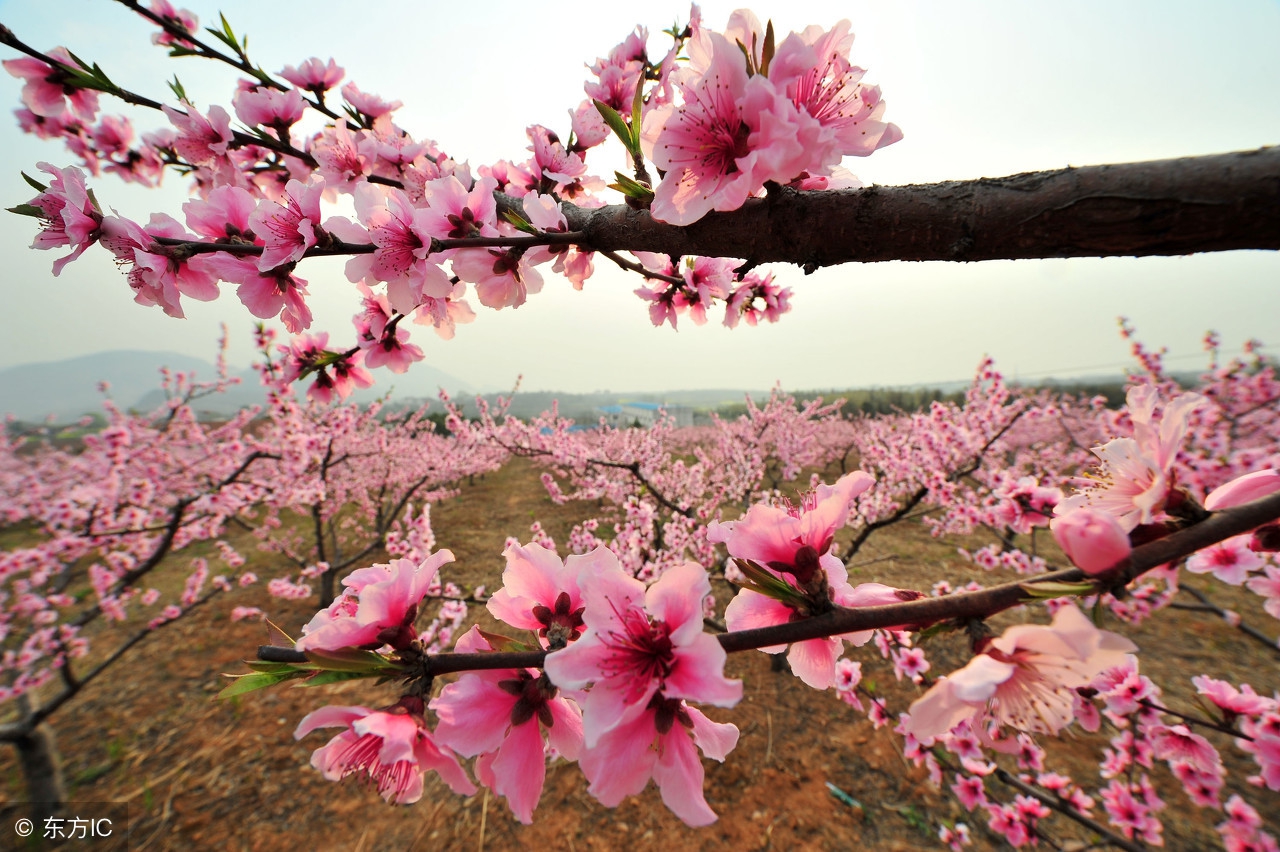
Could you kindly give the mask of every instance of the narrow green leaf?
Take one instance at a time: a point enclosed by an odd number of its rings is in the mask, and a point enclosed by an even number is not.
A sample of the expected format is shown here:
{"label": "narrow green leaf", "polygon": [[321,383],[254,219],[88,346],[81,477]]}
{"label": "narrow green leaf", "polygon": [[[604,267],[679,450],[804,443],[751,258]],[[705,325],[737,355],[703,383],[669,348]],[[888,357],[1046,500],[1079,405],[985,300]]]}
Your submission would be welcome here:
{"label": "narrow green leaf", "polygon": [[21,175],[26,183],[38,191],[42,193],[47,191],[47,186],[41,183],[28,175],[24,172],[20,172]]}
{"label": "narrow green leaf", "polygon": [[218,693],[218,698],[225,699],[270,687],[289,679],[298,676],[303,673],[293,674],[267,673],[263,672],[235,676],[235,681]]}
{"label": "narrow green leaf", "polygon": [[501,215],[503,219],[521,231],[533,235],[539,235],[541,232],[522,216],[514,211],[504,210]]}
{"label": "narrow green leaf", "polygon": [[233,46],[238,45],[237,38],[234,33],[231,26],[223,13],[219,13],[223,31]]}
{"label": "narrow green leaf", "polygon": [[374,652],[355,649],[327,650],[313,649],[305,652],[308,660],[321,670],[328,671],[360,672],[369,673],[380,672],[394,667],[387,659]]}
{"label": "narrow green leaf", "polygon": [[634,158],[638,156],[640,151],[640,138],[643,103],[643,76],[637,82],[635,94],[633,100],[630,121],[630,131],[631,143],[628,147]]}
{"label": "narrow green leaf", "polygon": [[616,183],[608,186],[630,197],[640,199],[653,199],[654,191],[646,185],[635,180],[620,172],[615,172]]}
{"label": "narrow green leaf", "polygon": [[81,59],[74,53],[67,49],[67,53],[75,63],[87,72],[92,72],[93,67]]}
{"label": "narrow green leaf", "polygon": [[494,651],[507,651],[514,650],[518,647],[524,649],[523,643],[511,637],[502,634],[490,632],[480,629],[479,632]]}
{"label": "narrow green leaf", "polygon": [[751,52],[741,40],[736,40],[736,44],[742,54],[743,54],[746,64],[748,76],[754,76],[756,72],[754,65],[754,60]]}
{"label": "narrow green leaf", "polygon": [[308,688],[376,676],[366,672],[342,671],[329,670],[319,672],[294,685],[303,688]]}
{"label": "narrow green leaf", "polygon": [[1068,596],[1079,596],[1092,594],[1098,591],[1097,585],[1092,582],[1066,583],[1047,581],[1045,582],[1032,582],[1020,584],[1023,591],[1037,599],[1047,599]]}
{"label": "narrow green leaf", "polygon": [[762,75],[767,77],[770,65],[775,53],[775,34],[771,18],[769,19],[767,25],[765,40],[762,51],[762,55],[760,69]]}
{"label": "narrow green leaf", "polygon": [[631,132],[624,118],[615,110],[607,104],[598,100],[593,100],[598,112],[628,150],[631,151]]}
{"label": "narrow green leaf", "polygon": [[6,208],[8,212],[36,218],[47,218],[44,212],[40,208],[27,204],[21,204],[14,207]]}

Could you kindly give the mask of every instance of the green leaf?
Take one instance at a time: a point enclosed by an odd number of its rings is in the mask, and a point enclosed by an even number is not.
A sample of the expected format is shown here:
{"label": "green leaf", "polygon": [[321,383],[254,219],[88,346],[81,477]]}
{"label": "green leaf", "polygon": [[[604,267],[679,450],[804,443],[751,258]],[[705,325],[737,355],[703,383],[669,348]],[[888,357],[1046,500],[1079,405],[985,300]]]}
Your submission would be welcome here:
{"label": "green leaf", "polygon": [[632,105],[630,124],[630,132],[631,142],[629,149],[634,157],[638,157],[641,150],[640,145],[641,122],[643,105],[643,77],[637,83]]}
{"label": "green leaf", "polygon": [[809,602],[803,593],[790,584],[774,575],[764,568],[751,560],[735,558],[734,562],[746,577],[745,587],[800,610],[807,610]]}
{"label": "green leaf", "polygon": [[754,60],[751,52],[741,40],[736,40],[736,44],[745,59],[748,76],[754,76],[756,72],[754,65]]}
{"label": "green leaf", "polygon": [[530,650],[529,647],[515,639],[502,634],[494,633],[480,629],[479,633],[495,651],[523,651]]}
{"label": "green leaf", "polygon": [[533,235],[538,235],[542,233],[528,221],[518,213],[508,210],[504,210],[501,215],[503,219],[521,231]]}
{"label": "green leaf", "polygon": [[767,77],[770,65],[775,53],[775,33],[771,19],[769,19],[767,25],[765,40],[762,50],[762,55],[760,69],[762,75]]}
{"label": "green leaf", "polygon": [[308,688],[359,679],[372,677],[375,675],[365,672],[343,671],[335,671],[331,670],[319,672],[294,685],[300,688]]}
{"label": "green leaf", "polygon": [[199,51],[176,45],[174,45],[171,49],[168,55],[171,57],[179,57],[199,55]]}
{"label": "green leaf", "polygon": [[944,633],[953,632],[962,628],[953,621],[944,621],[930,626],[920,631],[916,636],[915,645],[923,645],[931,639]]}
{"label": "green leaf", "polygon": [[1032,582],[1020,584],[1023,591],[1035,599],[1048,599],[1067,596],[1081,596],[1094,594],[1099,591],[1098,586],[1092,582],[1069,583],[1050,581]]}
{"label": "green leaf", "polygon": [[171,90],[179,100],[190,102],[188,98],[183,85],[175,73],[173,81],[169,82],[168,85]]}
{"label": "green leaf", "polygon": [[632,147],[630,129],[625,120],[619,113],[607,104],[598,100],[592,100],[597,110],[608,125],[618,137],[630,153]]}
{"label": "green leaf", "polygon": [[43,210],[30,204],[21,204],[14,207],[6,208],[7,211],[15,214],[44,219],[47,217]]}
{"label": "green leaf", "polygon": [[218,698],[225,699],[270,687],[294,677],[302,676],[306,672],[286,673],[261,672],[234,676],[235,681],[218,693]]}
{"label": "green leaf", "polygon": [[42,193],[47,191],[47,186],[41,183],[37,180],[31,177],[24,172],[20,172],[21,176],[27,184]]}
{"label": "green leaf", "polygon": [[75,54],[67,49],[67,53],[74,62],[87,72],[92,72],[94,67],[90,65],[81,59]]}
{"label": "green leaf", "polygon": [[314,649],[304,652],[310,662],[323,671],[333,671],[375,673],[397,668],[385,658],[374,652],[355,649],[327,650]]}
{"label": "green leaf", "polygon": [[654,196],[654,191],[649,187],[619,172],[615,172],[617,183],[608,186],[630,197],[645,200],[651,200]]}

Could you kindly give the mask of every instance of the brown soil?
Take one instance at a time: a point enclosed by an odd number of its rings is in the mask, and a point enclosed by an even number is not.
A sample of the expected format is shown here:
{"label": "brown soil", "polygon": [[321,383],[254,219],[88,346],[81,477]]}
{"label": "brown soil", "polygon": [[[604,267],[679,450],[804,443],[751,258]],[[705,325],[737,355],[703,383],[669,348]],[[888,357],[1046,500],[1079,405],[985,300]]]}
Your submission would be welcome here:
{"label": "brown soil", "polygon": [[[352,780],[332,785],[308,765],[311,752],[325,741],[323,732],[296,743],[291,734],[301,716],[324,704],[390,703],[396,695],[360,682],[315,689],[277,688],[222,702],[213,698],[258,644],[281,641],[266,625],[228,621],[230,603],[262,607],[279,626],[294,632],[312,614],[307,603],[275,601],[255,587],[192,615],[145,642],[52,718],[74,800],[129,802],[134,849],[324,850],[581,849],[936,849],[939,821],[967,821],[979,848],[1002,848],[978,821],[901,757],[899,740],[827,694],[815,693],[787,672],[771,671],[771,657],[755,652],[731,656],[727,673],[745,680],[746,697],[734,710],[708,710],[711,718],[738,724],[742,739],[723,765],[707,761],[707,800],[721,820],[707,829],[689,829],[667,811],[653,786],[611,811],[588,797],[582,775],[572,764],[551,767],[533,826],[517,824],[501,799],[482,793],[469,798],[456,796],[431,776],[423,801],[412,807],[387,807],[373,790]],[[505,536],[525,537],[535,518],[562,544],[572,523],[599,510],[593,505],[555,506],[545,497],[532,464],[517,460],[432,510],[439,547],[451,548],[458,559],[446,575],[466,586],[497,583]],[[1191,674],[1207,669],[1268,694],[1280,685],[1278,654],[1205,613],[1166,609],[1131,635],[1141,648],[1142,670],[1163,686],[1169,706],[1190,709]],[[978,571],[955,555],[957,542],[932,539],[920,526],[905,526],[873,536],[852,579],[925,589],[940,576],[962,585]],[[1222,815],[1192,806],[1166,770],[1151,773],[1169,807],[1164,813],[1166,849],[1219,848],[1212,827]],[[1097,765],[1106,738],[1085,736],[1054,743],[1048,766],[1097,786]],[[850,652],[894,708],[904,707],[920,690],[894,681],[891,669],[871,646]],[[1270,635],[1278,631],[1252,595],[1193,577],[1190,581]],[[24,798],[13,750],[0,751],[2,847],[15,810],[2,804]],[[959,637],[942,637],[928,646],[936,675],[962,664],[967,657]],[[1085,848],[1086,834],[1059,816],[1043,825],[1063,848]],[[1280,811],[1275,794],[1240,785],[1239,791],[1268,819]],[[1251,763],[1224,739],[1215,741],[1238,779],[1252,773]],[[269,577],[269,557],[255,553],[247,539],[240,546]],[[827,781],[851,795],[861,807],[844,804],[828,791]],[[992,781],[991,790],[1009,800],[1014,794]],[[1004,576],[977,576],[981,583],[1003,582]]]}

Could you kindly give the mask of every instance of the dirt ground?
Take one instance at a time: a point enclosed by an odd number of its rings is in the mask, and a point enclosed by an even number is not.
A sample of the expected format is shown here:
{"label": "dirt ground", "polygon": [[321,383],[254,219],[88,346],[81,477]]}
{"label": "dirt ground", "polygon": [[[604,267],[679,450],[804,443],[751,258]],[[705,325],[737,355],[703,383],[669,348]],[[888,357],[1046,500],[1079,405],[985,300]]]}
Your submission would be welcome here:
{"label": "dirt ground", "polygon": [[[594,802],[576,765],[552,766],[533,826],[516,823],[503,801],[484,792],[464,799],[430,776],[423,800],[414,806],[389,807],[366,784],[325,782],[309,765],[310,755],[333,731],[295,742],[291,734],[301,716],[325,704],[385,704],[395,699],[390,687],[372,691],[364,681],[314,689],[278,688],[223,701],[214,697],[260,643],[280,641],[264,624],[229,622],[230,605],[260,606],[279,625],[296,633],[313,611],[305,602],[280,602],[252,587],[175,624],[148,640],[52,718],[73,800],[129,803],[133,850],[301,850],[706,849],[711,850],[940,848],[936,835],[941,821],[965,821],[973,831],[976,849],[1005,848],[947,792],[937,790],[901,757],[899,741],[835,698],[809,689],[787,672],[772,671],[769,656],[756,652],[732,655],[726,672],[745,681],[745,699],[734,710],[709,709],[708,716],[738,725],[742,739],[723,765],[707,761],[706,798],[721,820],[709,828],[689,829],[665,809],[654,787],[610,810]],[[532,464],[517,460],[432,510],[438,546],[452,549],[458,559],[446,576],[467,587],[499,580],[505,536],[525,538],[535,518],[562,544],[572,523],[597,511],[595,506],[555,506],[545,497]],[[1280,655],[1207,613],[1168,609],[1135,632],[1143,672],[1164,686],[1168,706],[1192,708],[1190,676],[1207,668],[1268,695],[1280,685]],[[850,579],[927,590],[934,580],[1001,582],[1004,575],[985,575],[956,555],[957,540],[938,541],[916,524],[873,535]],[[1223,816],[1191,805],[1167,771],[1158,766],[1152,775],[1165,802],[1165,849],[1220,849],[1213,827]],[[1048,766],[1094,784],[1105,737],[1080,736],[1054,742]],[[918,687],[898,682],[870,644],[850,652],[895,710],[919,695]],[[1187,581],[1271,636],[1280,630],[1249,594],[1193,577]],[[0,849],[4,847],[23,787],[12,749],[0,750]],[[943,674],[968,659],[961,639],[944,637],[928,646],[934,674]],[[1072,823],[1055,816],[1043,826],[1061,849],[1098,848]],[[1280,820],[1280,796],[1241,784],[1240,791],[1272,825]],[[1224,739],[1215,741],[1238,780],[1252,773],[1252,763]],[[270,556],[255,553],[246,541],[240,549],[268,577]],[[844,803],[829,791],[830,782],[859,804]],[[991,790],[1012,800],[1013,792],[992,781]]]}

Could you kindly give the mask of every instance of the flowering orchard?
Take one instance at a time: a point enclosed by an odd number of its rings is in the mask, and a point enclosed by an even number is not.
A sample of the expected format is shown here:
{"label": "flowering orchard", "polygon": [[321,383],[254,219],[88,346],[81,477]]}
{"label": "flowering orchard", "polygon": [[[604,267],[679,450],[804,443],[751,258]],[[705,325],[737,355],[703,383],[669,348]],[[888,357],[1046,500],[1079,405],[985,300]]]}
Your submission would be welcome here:
{"label": "flowering orchard", "polygon": [[[33,199],[12,209],[39,222],[35,248],[56,250],[55,273],[89,250],[112,252],[137,302],[172,316],[231,287],[252,316],[280,320],[293,336],[262,374],[277,390],[269,429],[253,431],[246,414],[215,431],[196,425],[179,403],[161,427],[117,423],[89,442],[87,481],[122,492],[79,491],[6,455],[7,522],[39,517],[52,546],[6,559],[7,615],[41,626],[4,658],[11,699],[59,675],[73,692],[79,637],[55,582],[71,561],[92,560],[96,615],[123,608],[157,548],[210,539],[234,515],[332,592],[291,648],[263,647],[225,696],[285,683],[386,679],[401,686],[393,704],[321,707],[298,722],[296,737],[338,729],[311,759],[327,779],[364,776],[391,803],[419,801],[429,772],[460,794],[490,788],[522,823],[533,820],[550,761],[577,762],[595,799],[612,807],[654,782],[667,806],[692,827],[717,820],[704,795],[703,759],[731,760],[740,731],[715,715],[743,699],[743,682],[725,676],[726,654],[758,649],[779,656],[806,686],[828,691],[902,737],[903,753],[972,812],[971,821],[1016,847],[1050,840],[1061,829],[1126,850],[1163,843],[1162,809],[1151,775],[1168,771],[1190,802],[1211,812],[1227,849],[1276,849],[1275,827],[1263,823],[1280,789],[1280,695],[1193,672],[1200,708],[1169,707],[1124,630],[1171,604],[1182,569],[1252,590],[1280,617],[1280,387],[1273,365],[1254,353],[1212,368],[1193,392],[1178,388],[1147,349],[1119,413],[1096,401],[1016,393],[984,362],[963,402],[878,418],[842,419],[835,405],[799,404],[781,394],[737,420],[699,429],[574,431],[552,412],[526,425],[488,409],[471,425],[453,411],[447,437],[426,432],[416,416],[391,425],[355,408],[326,408],[386,370],[399,374],[423,358],[413,326],[450,338],[482,309],[516,309],[558,274],[580,290],[603,262],[631,271],[653,324],[704,323],[715,308],[730,328],[780,320],[792,291],[761,264],[777,260],[809,268],[857,260],[1060,257],[1278,247],[1276,150],[938,186],[864,190],[843,163],[900,140],[883,98],[852,60],[850,22],[787,32],[740,10],[719,30],[698,15],[651,40],[641,27],[594,64],[566,129],[531,125],[524,154],[473,165],[397,124],[399,103],[361,90],[332,59],[311,58],[268,73],[225,19],[209,29],[163,0],[121,3],[151,22],[170,56],[212,59],[242,74],[228,108],[193,104],[175,77],[170,103],[116,85],[109,72],[61,47],[42,52],[3,27],[0,41],[22,55],[3,64],[23,82],[22,128],[66,145],[84,167],[40,164]],[[509,540],[501,586],[487,598],[487,611],[514,634],[471,627],[446,651],[473,595],[446,584],[452,552],[435,549],[427,513],[411,510],[461,475],[490,469],[509,453],[537,459],[553,500],[596,499],[600,513],[574,527],[564,556],[538,527],[532,541]],[[1015,573],[1008,582],[913,589],[852,581],[848,564],[877,530],[918,518],[938,536],[984,530],[998,542],[966,553],[976,566]],[[182,220],[160,212],[144,225],[106,212],[84,169],[151,186],[170,168],[192,181]],[[305,269],[319,257],[344,257],[356,315],[348,332],[314,329]],[[190,461],[168,449],[188,487],[118,471],[128,448],[169,439],[233,444]],[[1111,735],[1095,780],[1046,766],[1045,740],[1075,730]],[[906,706],[892,706],[861,674],[877,656],[920,691]],[[973,659],[954,673],[934,672],[923,641],[946,632],[967,639]],[[137,137],[126,119],[99,114],[103,96],[155,111],[160,128]],[[630,168],[602,178],[590,172],[600,147],[622,145]],[[1148,212],[1119,225],[1091,200],[1119,195]],[[972,824],[940,823],[939,840],[957,850],[972,841]],[[310,536],[277,531],[282,508],[313,520]],[[425,599],[444,595],[454,607],[420,629]],[[1224,748],[1248,754],[1253,773],[1228,773]],[[195,570],[182,606],[196,604],[207,566]],[[1024,621],[997,634],[985,621],[1004,612]],[[734,590],[723,612],[716,607],[712,580]],[[309,594],[291,578],[276,578],[280,595]],[[14,731],[28,736],[44,716],[29,711]],[[307,407],[287,395],[292,382],[306,382]],[[345,197],[353,216],[325,210]]]}

